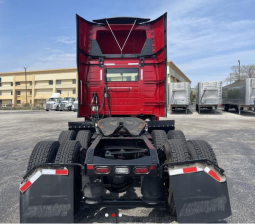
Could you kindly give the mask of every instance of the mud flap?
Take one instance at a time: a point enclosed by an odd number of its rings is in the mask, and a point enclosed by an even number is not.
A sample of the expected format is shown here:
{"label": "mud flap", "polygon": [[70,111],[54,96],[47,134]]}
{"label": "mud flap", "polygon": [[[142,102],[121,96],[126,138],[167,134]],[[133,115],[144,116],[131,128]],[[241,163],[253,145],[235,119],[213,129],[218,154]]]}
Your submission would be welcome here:
{"label": "mud flap", "polygon": [[231,210],[229,196],[228,192],[227,181],[221,182],[216,180],[205,172],[195,172],[193,173],[187,173],[184,175],[175,175],[171,176],[171,187],[173,194],[176,209],[177,217],[177,221],[181,223],[202,223],[215,222],[219,220],[225,219],[231,215]]}
{"label": "mud flap", "polygon": [[63,168],[56,168],[52,167],[47,169],[42,167],[37,168],[27,179],[26,181],[21,184],[20,191],[20,223],[74,223],[74,201],[75,193],[74,171],[75,167],[71,166]]}

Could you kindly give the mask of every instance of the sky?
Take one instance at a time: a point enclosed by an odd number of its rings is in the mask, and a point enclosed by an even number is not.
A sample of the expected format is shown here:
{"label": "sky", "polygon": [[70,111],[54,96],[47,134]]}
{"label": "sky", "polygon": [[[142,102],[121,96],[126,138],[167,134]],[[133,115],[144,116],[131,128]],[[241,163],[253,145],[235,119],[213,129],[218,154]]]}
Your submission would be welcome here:
{"label": "sky", "polygon": [[88,20],[121,16],[147,18],[155,19],[167,11],[168,15],[168,60],[172,60],[191,80],[194,87],[199,81],[222,81],[229,76],[231,65],[238,65],[238,60],[244,65],[255,64],[255,0],[127,0],[92,0],[45,0],[41,1],[27,0],[0,0],[0,72],[22,71],[24,66],[31,70],[39,70],[76,67],[76,30],[75,13]]}

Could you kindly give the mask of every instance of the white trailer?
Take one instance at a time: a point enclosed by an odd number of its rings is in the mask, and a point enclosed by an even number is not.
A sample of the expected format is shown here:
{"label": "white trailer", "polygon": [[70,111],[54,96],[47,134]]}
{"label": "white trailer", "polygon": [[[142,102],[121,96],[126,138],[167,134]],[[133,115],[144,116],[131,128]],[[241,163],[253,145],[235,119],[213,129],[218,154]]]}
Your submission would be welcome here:
{"label": "white trailer", "polygon": [[219,104],[220,105],[222,101],[222,82],[214,81],[211,81],[207,82],[199,82],[197,86],[196,108],[199,114],[201,110],[201,109],[205,110],[212,110],[214,109],[216,114],[216,112]]}
{"label": "white trailer", "polygon": [[188,82],[180,82],[176,83],[171,83],[168,85],[169,97],[169,104],[171,107],[171,112],[173,111],[182,110],[186,110],[186,114],[187,113],[189,108],[190,102],[190,96],[191,90],[190,83]]}

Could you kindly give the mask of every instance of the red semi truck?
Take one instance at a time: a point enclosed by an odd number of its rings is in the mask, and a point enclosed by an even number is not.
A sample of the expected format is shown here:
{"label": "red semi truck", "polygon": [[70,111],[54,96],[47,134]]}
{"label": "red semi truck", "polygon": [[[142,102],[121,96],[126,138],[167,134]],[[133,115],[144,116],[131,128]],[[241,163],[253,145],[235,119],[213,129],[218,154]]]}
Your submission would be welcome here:
{"label": "red semi truck", "polygon": [[[153,21],[149,19],[125,17],[99,19],[89,22],[77,15],[77,47],[78,89],[78,117],[85,117],[84,122],[68,122],[69,129],[61,132],[58,141],[41,141],[37,143],[30,156],[26,174],[20,186],[20,222],[75,222],[74,218],[77,211],[82,208],[101,207],[166,207],[170,214],[176,217],[178,222],[213,222],[224,219],[231,215],[231,210],[226,177],[223,170],[218,165],[216,157],[210,145],[202,140],[191,140],[187,141],[183,132],[175,129],[175,124],[173,120],[159,120],[159,117],[167,117],[166,93],[167,61],[167,13]],[[110,199],[111,193],[128,192],[135,184],[140,186],[142,196],[131,200]]]}

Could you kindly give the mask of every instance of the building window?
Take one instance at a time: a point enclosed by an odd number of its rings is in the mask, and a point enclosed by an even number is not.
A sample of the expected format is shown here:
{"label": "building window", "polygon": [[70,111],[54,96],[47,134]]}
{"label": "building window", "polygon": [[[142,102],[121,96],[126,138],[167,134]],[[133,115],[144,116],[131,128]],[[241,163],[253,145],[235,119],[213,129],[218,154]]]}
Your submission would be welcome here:
{"label": "building window", "polygon": [[17,100],[17,104],[20,104],[22,102],[19,100]]}
{"label": "building window", "polygon": [[20,85],[20,82],[16,82],[16,86]]}
{"label": "building window", "polygon": [[17,96],[18,95],[21,95],[20,91],[16,91]]}
{"label": "building window", "polygon": [[72,82],[74,84],[76,84],[76,79],[73,79]]}
{"label": "building window", "polygon": [[13,91],[11,91],[11,95],[13,95]]}
{"label": "building window", "polygon": [[62,91],[61,90],[57,90],[57,94],[58,93],[62,94]]}
{"label": "building window", "polygon": [[13,86],[13,82],[11,82],[10,85]]}
{"label": "building window", "polygon": [[32,95],[32,90],[30,90],[30,95]]}
{"label": "building window", "polygon": [[0,95],[2,95],[2,91],[0,91]]}
{"label": "building window", "polygon": [[56,80],[56,84],[61,84],[61,80]]}
{"label": "building window", "polygon": [[30,86],[34,85],[33,84],[32,80],[31,82],[30,80]]}
{"label": "building window", "polygon": [[75,89],[72,91],[74,95],[75,93],[76,95],[76,90]]}
{"label": "building window", "polygon": [[0,86],[1,88],[2,84],[0,81]]}
{"label": "building window", "polygon": [[49,80],[49,85],[53,85],[53,80]]}

